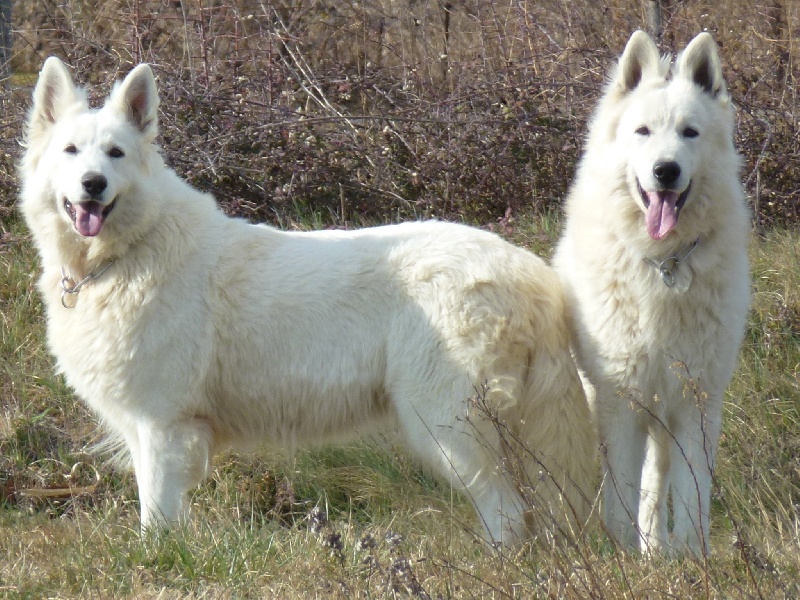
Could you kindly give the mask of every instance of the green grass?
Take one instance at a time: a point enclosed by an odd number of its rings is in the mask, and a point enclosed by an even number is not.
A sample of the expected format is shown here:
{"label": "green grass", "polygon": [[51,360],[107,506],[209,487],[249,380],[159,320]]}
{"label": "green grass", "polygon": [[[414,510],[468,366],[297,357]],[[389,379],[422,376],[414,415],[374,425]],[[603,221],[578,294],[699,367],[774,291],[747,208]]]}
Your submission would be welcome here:
{"label": "green grass", "polygon": [[[715,492],[712,543],[715,551],[708,561],[656,559],[649,561],[617,553],[599,531],[591,532],[579,546],[499,553],[476,541],[472,511],[466,500],[420,470],[391,439],[370,440],[348,447],[299,452],[294,461],[281,454],[221,455],[211,479],[193,494],[192,522],[161,537],[142,540],[138,534],[138,505],[132,475],[114,470],[102,459],[84,451],[95,438],[93,419],[53,371],[53,363],[44,346],[44,319],[35,288],[36,258],[21,224],[5,223],[12,239],[0,248],[0,543],[0,597],[15,598],[686,598],[790,598],[800,596],[800,412],[800,235],[796,232],[771,232],[753,241],[752,252],[754,303],[741,363],[728,395]],[[547,256],[558,233],[558,219],[520,216],[500,230],[512,240]],[[72,485],[91,485],[96,468],[101,480],[90,494],[58,500],[23,498],[14,490],[63,486],[75,463]]]}

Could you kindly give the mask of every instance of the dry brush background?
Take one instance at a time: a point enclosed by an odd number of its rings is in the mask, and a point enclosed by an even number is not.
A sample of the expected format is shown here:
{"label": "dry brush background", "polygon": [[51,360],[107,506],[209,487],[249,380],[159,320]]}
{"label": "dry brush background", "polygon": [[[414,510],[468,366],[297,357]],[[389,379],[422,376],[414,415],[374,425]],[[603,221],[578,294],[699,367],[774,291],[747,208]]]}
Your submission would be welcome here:
{"label": "dry brush background", "polygon": [[[158,76],[162,97],[162,144],[169,163],[198,186],[214,192],[229,212],[271,222],[314,212],[323,223],[435,216],[497,224],[522,211],[546,211],[560,205],[581,148],[585,124],[610,66],[633,30],[644,26],[644,1],[622,0],[600,3],[589,0],[413,0],[331,1],[116,0],[93,2],[44,0],[14,3],[13,89],[3,92],[0,137],[0,203],[14,203],[15,168],[23,111],[29,100],[28,85],[48,54],[57,54],[73,66],[77,81],[99,84],[98,95],[139,61],[151,62]],[[700,30],[710,30],[721,46],[725,72],[738,107],[737,142],[746,159],[743,175],[761,225],[797,221],[800,176],[797,80],[800,69],[800,7],[794,0],[722,1],[663,1],[662,51],[676,51]]]}
{"label": "dry brush background", "polygon": [[[211,482],[198,492],[197,510],[207,518],[149,554],[138,540],[135,483],[84,452],[95,422],[56,375],[43,343],[43,313],[33,285],[35,258],[15,210],[22,125],[36,74],[47,55],[61,56],[98,102],[111,84],[141,60],[153,64],[162,98],[160,142],[168,163],[199,188],[214,193],[229,213],[290,227],[339,227],[435,216],[494,228],[546,255],[558,228],[557,215],[582,147],[585,125],[611,65],[633,30],[644,26],[645,0],[443,0],[298,1],[216,0],[17,0],[13,5],[12,75],[0,84],[0,556],[0,597],[230,598],[235,597],[535,597],[604,598],[699,597],[796,598],[800,592],[800,248],[797,235],[800,182],[798,79],[800,72],[800,3],[796,0],[663,0],[663,52],[675,52],[702,29],[710,30],[720,45],[723,68],[737,107],[736,142],[744,157],[742,173],[759,233],[753,245],[754,306],[739,368],[727,403],[714,500],[714,557],[704,562],[645,562],[616,553],[599,537],[568,552],[513,556],[489,554],[461,530],[469,511],[401,455],[361,447],[303,456],[294,471],[268,458],[222,457]],[[320,524],[311,510],[323,496],[332,520]],[[63,492],[68,480],[67,500],[33,495]]]}

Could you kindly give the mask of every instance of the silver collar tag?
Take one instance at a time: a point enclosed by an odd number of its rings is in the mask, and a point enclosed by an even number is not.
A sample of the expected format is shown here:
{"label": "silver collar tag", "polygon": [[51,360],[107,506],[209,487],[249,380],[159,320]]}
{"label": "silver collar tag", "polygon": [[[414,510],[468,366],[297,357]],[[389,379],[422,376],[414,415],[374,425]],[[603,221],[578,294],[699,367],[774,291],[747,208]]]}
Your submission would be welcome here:
{"label": "silver collar tag", "polygon": [[649,258],[644,258],[644,261],[658,270],[662,280],[668,288],[673,288],[676,282],[675,273],[681,263],[687,259],[697,246],[699,242],[699,238],[679,250],[677,254],[667,257],[659,262]]}

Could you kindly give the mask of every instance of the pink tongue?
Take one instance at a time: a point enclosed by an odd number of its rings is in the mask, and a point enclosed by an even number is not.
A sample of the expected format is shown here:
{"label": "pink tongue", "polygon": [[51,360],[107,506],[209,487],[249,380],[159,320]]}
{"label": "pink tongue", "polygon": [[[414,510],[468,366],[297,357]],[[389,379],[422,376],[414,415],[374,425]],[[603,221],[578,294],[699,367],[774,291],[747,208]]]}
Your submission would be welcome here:
{"label": "pink tongue", "polygon": [[97,202],[91,201],[74,205],[75,217],[75,227],[79,234],[86,237],[93,237],[99,234],[103,225],[104,217],[103,212],[104,206]]}
{"label": "pink tongue", "polygon": [[646,223],[648,232],[651,237],[656,240],[660,240],[664,237],[673,229],[677,222],[677,210],[676,205],[679,197],[678,193],[670,191],[655,191],[646,193],[650,203],[646,215]]}

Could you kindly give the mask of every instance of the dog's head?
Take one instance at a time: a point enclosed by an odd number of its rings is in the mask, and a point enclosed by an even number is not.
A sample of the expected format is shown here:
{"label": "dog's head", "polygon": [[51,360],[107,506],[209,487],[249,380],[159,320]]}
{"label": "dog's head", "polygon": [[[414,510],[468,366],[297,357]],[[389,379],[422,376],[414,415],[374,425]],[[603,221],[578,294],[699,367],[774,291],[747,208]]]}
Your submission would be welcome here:
{"label": "dog's head", "polygon": [[138,65],[122,82],[117,84],[103,107],[98,110],[89,109],[84,91],[75,87],[66,66],[58,58],[52,57],[45,62],[36,85],[26,131],[26,153],[22,164],[26,188],[35,188],[27,196],[34,195],[37,201],[47,203],[46,207],[38,206],[34,210],[56,211],[66,224],[71,224],[76,234],[84,238],[93,238],[102,234],[112,220],[126,221],[125,213],[136,209],[132,206],[123,207],[121,201],[135,189],[153,149],[153,142],[157,134],[157,117],[158,97],[153,73],[148,65]]}
{"label": "dog's head", "polygon": [[715,160],[730,156],[733,151],[730,104],[715,43],[709,33],[702,33],[693,39],[678,57],[671,73],[668,68],[669,60],[661,57],[655,44],[647,34],[638,30],[630,39],[620,60],[607,94],[622,109],[615,124],[614,143],[623,146],[615,151],[615,155],[626,157],[626,186],[644,214],[644,222],[650,238],[660,241],[676,228],[681,211],[697,200],[697,192],[711,182],[698,180],[713,177]]}

